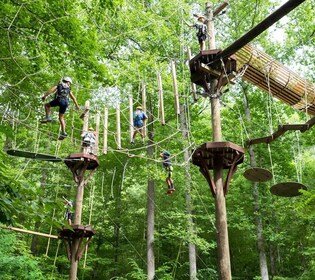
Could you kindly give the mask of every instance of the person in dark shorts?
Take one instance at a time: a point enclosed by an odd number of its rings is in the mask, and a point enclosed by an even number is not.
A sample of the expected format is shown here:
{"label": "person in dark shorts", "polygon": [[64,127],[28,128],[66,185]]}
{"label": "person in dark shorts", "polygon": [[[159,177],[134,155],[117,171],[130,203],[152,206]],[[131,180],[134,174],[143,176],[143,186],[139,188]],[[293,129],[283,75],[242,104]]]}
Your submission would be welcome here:
{"label": "person in dark shorts", "polygon": [[64,115],[69,105],[69,95],[73,102],[74,102],[77,109],[79,110],[79,106],[76,99],[71,90],[71,87],[72,81],[70,77],[63,77],[61,83],[51,88],[43,95],[42,100],[43,101],[45,101],[46,97],[55,92],[55,98],[51,101],[50,102],[45,104],[45,109],[46,117],[44,121],[42,122],[49,122],[51,121],[50,112],[50,108],[53,107],[59,107],[59,120],[61,127],[61,137],[66,138],[67,134],[65,130],[66,124],[65,125]]}
{"label": "person in dark shorts", "polygon": [[194,27],[197,29],[197,33],[196,33],[200,47],[200,51],[205,50],[205,42],[207,38],[207,27],[206,23],[207,21],[205,17],[204,16],[196,15],[198,23],[192,24],[190,24],[185,21],[184,21],[188,27]]}
{"label": "person in dark shorts", "polygon": [[73,224],[72,223],[73,217],[73,202],[70,198],[70,200],[67,200],[64,196],[63,198],[65,202],[65,206],[66,210],[64,215],[65,219],[67,219],[69,225]]}
{"label": "person in dark shorts", "polygon": [[168,175],[167,176],[166,181],[168,188],[167,194],[170,194],[174,192],[175,190],[172,177],[173,169],[171,162],[170,155],[171,154],[167,151],[162,151],[164,152],[160,154],[160,156],[163,160],[163,166]]}
{"label": "person in dark shorts", "polygon": [[144,112],[143,111],[141,106],[137,106],[136,110],[134,113],[133,123],[134,129],[133,138],[132,136],[131,144],[134,144],[134,140],[137,133],[141,134],[142,144],[144,144],[145,132],[145,124],[147,117],[146,113]]}

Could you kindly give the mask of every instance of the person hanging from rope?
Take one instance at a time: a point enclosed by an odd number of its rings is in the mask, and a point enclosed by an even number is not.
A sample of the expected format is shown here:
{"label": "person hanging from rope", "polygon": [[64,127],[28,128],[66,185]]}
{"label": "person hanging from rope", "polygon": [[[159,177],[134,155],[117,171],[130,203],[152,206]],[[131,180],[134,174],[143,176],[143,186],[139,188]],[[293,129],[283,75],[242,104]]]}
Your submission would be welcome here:
{"label": "person hanging from rope", "polygon": [[59,107],[59,120],[61,127],[61,134],[59,139],[61,140],[68,136],[65,130],[66,124],[65,125],[64,115],[69,105],[69,95],[75,104],[77,110],[79,110],[79,106],[76,99],[71,90],[71,87],[72,81],[70,77],[63,77],[61,81],[58,85],[54,86],[47,91],[42,97],[42,101],[45,101],[47,96],[55,92],[55,98],[51,101],[50,102],[45,104],[45,108],[46,118],[42,121],[45,122],[49,122],[52,120],[50,116],[50,108],[53,107]]}
{"label": "person hanging from rope", "polygon": [[175,190],[173,180],[172,178],[173,168],[171,163],[170,154],[169,152],[165,150],[160,155],[160,156],[163,160],[162,162],[165,170],[168,174],[166,180],[166,181],[168,188],[167,194],[172,194]]}
{"label": "person hanging from rope", "polygon": [[134,144],[134,140],[137,133],[139,133],[141,136],[142,140],[142,144],[144,144],[145,132],[145,124],[147,117],[146,113],[142,111],[142,107],[137,105],[136,110],[134,113],[133,124],[134,128],[134,132],[132,138],[131,144]]}
{"label": "person hanging from rope", "polygon": [[198,22],[194,24],[190,24],[184,20],[185,24],[189,27],[194,27],[197,29],[197,33],[196,33],[200,47],[200,51],[205,50],[205,42],[207,38],[207,27],[206,23],[207,21],[205,17],[203,16],[198,15],[194,14],[195,18],[196,16]]}
{"label": "person hanging from rope", "polygon": [[90,154],[95,154],[95,149],[96,137],[94,129],[91,126],[87,131],[81,134],[82,140],[82,145],[85,151]]}
{"label": "person hanging from rope", "polygon": [[66,209],[64,216],[65,219],[67,219],[69,225],[73,224],[72,223],[73,215],[73,202],[70,198],[70,200],[67,200],[63,195],[63,198],[65,202],[65,206],[64,206]]}

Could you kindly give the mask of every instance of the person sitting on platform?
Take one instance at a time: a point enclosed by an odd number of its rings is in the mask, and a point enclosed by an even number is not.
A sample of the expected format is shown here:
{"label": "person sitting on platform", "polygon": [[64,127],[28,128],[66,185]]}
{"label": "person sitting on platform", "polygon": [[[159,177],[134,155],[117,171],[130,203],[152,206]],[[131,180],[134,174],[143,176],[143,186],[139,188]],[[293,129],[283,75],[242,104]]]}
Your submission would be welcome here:
{"label": "person sitting on platform", "polygon": [[90,126],[89,130],[81,135],[82,139],[82,145],[84,149],[85,152],[91,154],[95,154],[95,150],[96,136],[93,128],[91,127]]}
{"label": "person sitting on platform", "polygon": [[165,170],[168,174],[166,181],[168,188],[167,194],[172,194],[175,190],[172,177],[173,169],[171,162],[170,155],[171,154],[167,151],[162,151],[164,152],[160,154],[160,156],[163,160],[163,166]]}
{"label": "person sitting on platform", "polygon": [[50,116],[50,108],[53,107],[59,107],[59,120],[61,127],[61,131],[60,140],[64,139],[67,135],[66,130],[65,132],[66,123],[65,125],[64,115],[69,105],[69,95],[73,102],[74,102],[77,109],[78,110],[79,110],[79,106],[76,99],[71,90],[72,79],[69,77],[63,77],[61,83],[58,84],[49,89],[42,97],[42,101],[45,101],[46,97],[55,92],[55,99],[54,99],[48,103],[45,104],[45,109],[46,117],[44,121],[42,122],[49,122],[52,120]]}
{"label": "person sitting on platform", "polygon": [[134,144],[134,140],[137,133],[138,133],[141,135],[142,139],[142,144],[144,144],[145,132],[145,122],[147,118],[147,117],[146,113],[142,111],[142,107],[140,106],[139,105],[136,109],[136,110],[134,113],[134,117],[133,121],[134,131],[132,139],[131,144]]}
{"label": "person sitting on platform", "polygon": [[200,47],[200,51],[205,50],[205,42],[207,38],[207,31],[206,18],[203,16],[194,15],[198,18],[197,19],[198,23],[192,24],[190,24],[184,20],[185,24],[189,27],[194,27],[197,29],[197,33],[196,33]]}
{"label": "person sitting on platform", "polygon": [[64,206],[66,209],[64,216],[66,220],[67,219],[69,225],[73,224],[72,223],[73,215],[73,202],[70,198],[70,200],[67,200],[64,196],[63,198],[65,202],[65,206]]}

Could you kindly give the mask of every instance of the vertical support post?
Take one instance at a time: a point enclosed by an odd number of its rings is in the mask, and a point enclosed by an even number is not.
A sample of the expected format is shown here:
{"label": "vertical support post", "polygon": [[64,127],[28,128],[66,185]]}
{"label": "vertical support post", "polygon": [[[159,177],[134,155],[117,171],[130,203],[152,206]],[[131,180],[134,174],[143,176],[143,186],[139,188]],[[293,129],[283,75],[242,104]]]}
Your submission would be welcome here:
{"label": "vertical support post", "polygon": [[158,71],[157,76],[158,85],[159,97],[159,104],[160,116],[160,120],[162,125],[165,125],[164,107],[163,91],[162,84],[161,75]]}
{"label": "vertical support post", "polygon": [[[191,87],[193,98],[193,99],[196,103],[197,99],[196,89],[196,85],[195,83],[191,83]],[[191,53],[191,49],[189,47],[187,50],[188,61],[190,61],[192,57]]]}
{"label": "vertical support post", "polygon": [[105,107],[104,110],[104,124],[103,141],[103,153],[106,154],[107,154],[108,149],[107,145],[108,147],[108,108]]}
{"label": "vertical support post", "polygon": [[130,142],[132,142],[133,135],[134,131],[133,122],[133,99],[132,95],[129,95],[129,121],[130,137]]}
{"label": "vertical support post", "polygon": [[99,134],[100,128],[100,111],[97,111],[96,120],[96,127],[95,132],[96,136],[95,143],[95,147],[93,152],[96,156],[98,154],[99,150],[99,138],[100,132]]}
{"label": "vertical support post", "polygon": [[177,82],[176,71],[175,62],[173,61],[171,61],[172,76],[173,82],[173,87],[175,102],[175,111],[178,116],[180,114],[179,101],[178,91]]}
{"label": "vertical support post", "polygon": [[[214,182],[217,190],[215,198],[216,218],[217,241],[218,247],[219,280],[231,280],[231,275],[230,258],[229,247],[227,223],[226,209],[226,205],[224,193],[223,172],[223,162],[221,158],[216,159],[213,172],[214,176]],[[222,141],[222,135],[220,115],[220,103],[219,96],[217,93],[217,79],[210,83],[210,95],[212,118],[212,135],[214,143]],[[207,1],[206,6],[207,27],[209,40],[208,45],[210,49],[215,49],[215,34],[213,16],[213,4]]]}
{"label": "vertical support post", "polygon": [[[142,82],[141,94],[142,96],[142,104],[143,112],[147,113],[146,110],[146,86],[145,82]],[[144,137],[146,137],[147,133],[147,125],[145,125],[143,132],[144,133]]]}
{"label": "vertical support post", "polygon": [[116,135],[117,149],[121,149],[121,133],[120,116],[120,103],[117,104],[116,113]]}
{"label": "vertical support post", "polygon": [[[85,105],[84,109],[85,113],[83,117],[83,121],[82,134],[88,131],[88,127],[89,113],[90,103],[88,99],[85,103]],[[81,151],[85,153],[88,152],[85,150],[87,149],[83,147],[83,144],[81,140]]]}

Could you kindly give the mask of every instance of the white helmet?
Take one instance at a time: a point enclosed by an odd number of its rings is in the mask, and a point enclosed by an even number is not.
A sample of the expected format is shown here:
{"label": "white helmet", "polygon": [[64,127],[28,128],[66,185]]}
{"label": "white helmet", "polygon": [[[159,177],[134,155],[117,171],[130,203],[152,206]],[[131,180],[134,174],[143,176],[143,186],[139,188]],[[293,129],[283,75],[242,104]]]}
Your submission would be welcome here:
{"label": "white helmet", "polygon": [[62,78],[62,81],[69,82],[71,85],[72,83],[72,79],[70,77],[66,76]]}

